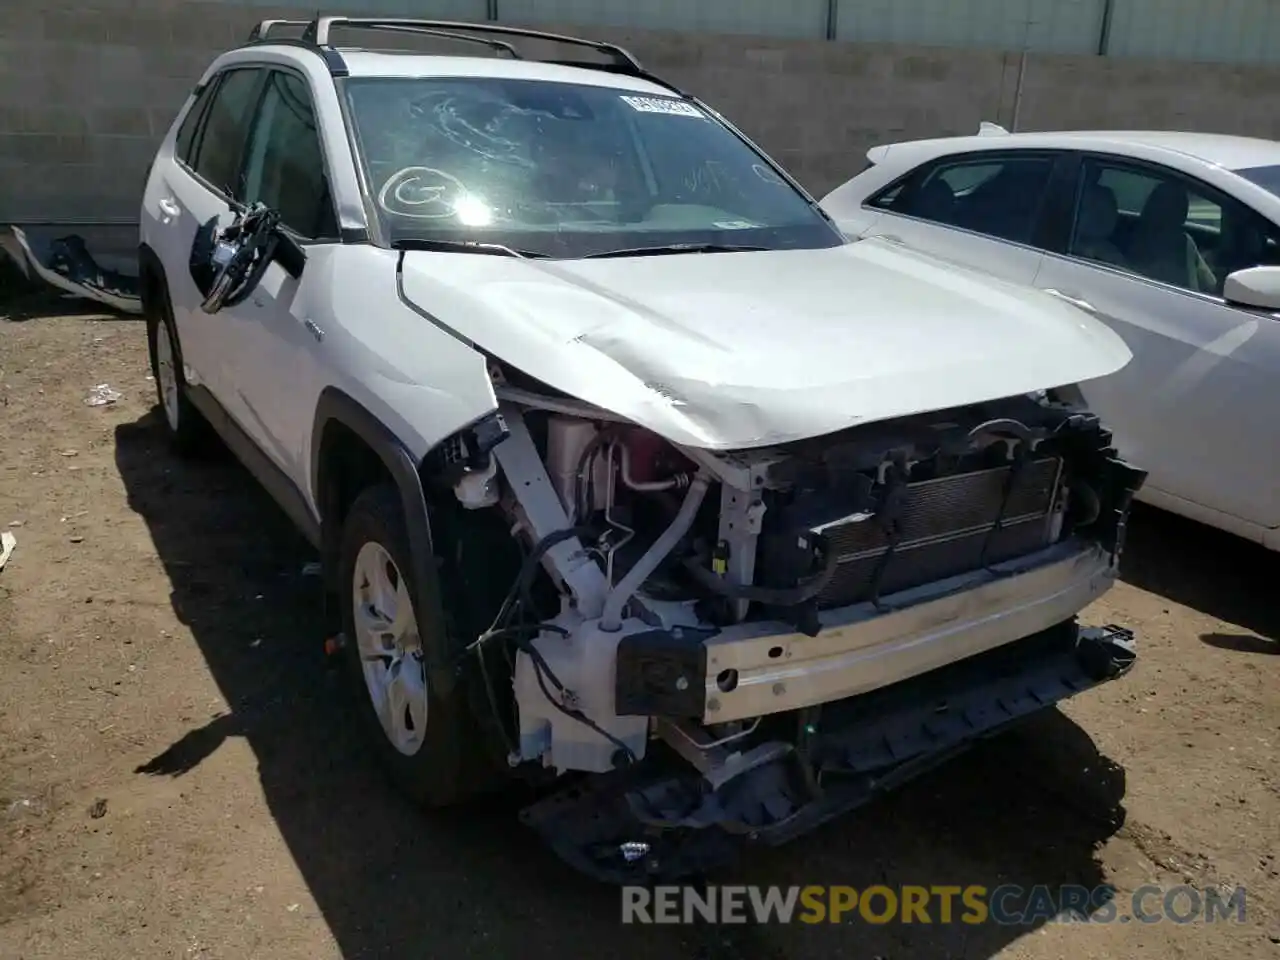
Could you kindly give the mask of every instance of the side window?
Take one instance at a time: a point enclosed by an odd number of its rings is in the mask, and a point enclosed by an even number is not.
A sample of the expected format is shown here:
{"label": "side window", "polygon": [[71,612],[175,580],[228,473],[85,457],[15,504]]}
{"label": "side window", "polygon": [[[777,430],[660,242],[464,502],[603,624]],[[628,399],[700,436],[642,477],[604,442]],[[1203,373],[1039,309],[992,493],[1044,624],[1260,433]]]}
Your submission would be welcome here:
{"label": "side window", "polygon": [[1041,204],[1047,190],[1054,163],[1053,155],[1032,154],[995,157],[988,153],[947,160],[917,173],[904,185],[894,187],[877,199],[876,204],[892,211],[1014,242],[1025,243],[1031,242]]}
{"label": "side window", "polygon": [[243,145],[255,103],[261,71],[257,69],[233,69],[223,75],[193,143],[188,164],[196,173],[214,187],[239,197],[240,193],[237,177]]}
{"label": "side window", "polygon": [[1228,273],[1245,267],[1276,263],[1280,256],[1276,227],[1255,212],[1207,185],[1168,170],[1091,158],[1083,166],[1069,251],[1072,255],[1117,267],[1142,277],[1197,292],[1220,295]]}
{"label": "side window", "polygon": [[312,99],[304,80],[291,73],[272,70],[267,81],[265,93],[250,139],[244,174],[244,198],[246,202],[261,202],[277,211],[286,225],[304,237],[329,240],[338,234]]}
{"label": "side window", "polygon": [[175,155],[183,162],[190,165],[192,161],[192,151],[201,122],[210,101],[214,96],[219,84],[219,77],[214,77],[200,92],[182,122],[175,141]]}

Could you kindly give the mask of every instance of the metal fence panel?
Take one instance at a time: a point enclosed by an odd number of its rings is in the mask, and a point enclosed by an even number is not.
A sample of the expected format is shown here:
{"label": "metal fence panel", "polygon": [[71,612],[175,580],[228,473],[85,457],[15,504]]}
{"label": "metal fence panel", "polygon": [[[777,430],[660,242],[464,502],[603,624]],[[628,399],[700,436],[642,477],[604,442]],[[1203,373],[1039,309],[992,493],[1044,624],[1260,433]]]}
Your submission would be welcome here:
{"label": "metal fence panel", "polygon": [[1115,5],[1107,52],[1114,55],[1193,60],[1249,63],[1280,61],[1280,5],[1273,0],[1114,0]]}
{"label": "metal fence panel", "polygon": [[[708,33],[820,39],[834,26],[833,39],[852,42],[916,44],[1070,54],[1095,54],[1189,61],[1280,64],[1280,0],[335,0],[328,10],[363,15],[379,14],[484,21],[495,9],[501,22],[577,24]],[[279,8],[292,0],[221,0],[229,6]],[[1104,10],[1112,9],[1110,25],[1104,30]],[[141,7],[167,0],[134,0]]]}
{"label": "metal fence panel", "polygon": [[526,23],[576,23],[623,27],[819,39],[826,36],[828,0],[667,0],[497,0],[498,18],[502,21]]}
{"label": "metal fence panel", "polygon": [[1064,53],[1096,53],[1105,0],[837,0],[836,39],[847,41],[962,46]]}

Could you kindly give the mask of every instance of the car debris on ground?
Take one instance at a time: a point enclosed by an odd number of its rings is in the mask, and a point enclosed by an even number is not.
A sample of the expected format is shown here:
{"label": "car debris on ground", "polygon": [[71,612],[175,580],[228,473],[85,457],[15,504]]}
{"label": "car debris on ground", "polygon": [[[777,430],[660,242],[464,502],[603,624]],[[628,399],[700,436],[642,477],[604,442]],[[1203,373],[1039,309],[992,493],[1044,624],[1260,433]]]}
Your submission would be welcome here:
{"label": "car debris on ground", "polygon": [[85,400],[85,404],[92,407],[102,406],[112,404],[121,399],[122,394],[104,382],[91,388]]}
{"label": "car debris on ground", "polygon": [[0,245],[29,280],[39,280],[72,296],[91,300],[125,313],[138,314],[142,312],[139,278],[99,264],[91,254],[83,237],[74,233],[50,238],[42,235],[49,232],[10,226],[8,236],[0,236]]}

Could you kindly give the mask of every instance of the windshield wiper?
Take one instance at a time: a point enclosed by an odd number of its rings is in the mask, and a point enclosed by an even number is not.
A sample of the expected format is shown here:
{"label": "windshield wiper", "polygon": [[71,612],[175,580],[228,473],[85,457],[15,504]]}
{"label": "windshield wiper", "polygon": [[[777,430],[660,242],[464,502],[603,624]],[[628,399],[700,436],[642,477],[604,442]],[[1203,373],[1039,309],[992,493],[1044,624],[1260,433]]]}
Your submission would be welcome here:
{"label": "windshield wiper", "polygon": [[759,252],[774,249],[770,247],[713,243],[701,243],[690,242],[619,249],[585,255],[583,259],[620,257],[665,255],[691,253]]}
{"label": "windshield wiper", "polygon": [[464,252],[506,256],[523,259],[540,258],[546,255],[534,251],[522,250],[498,243],[479,241],[454,239],[402,238],[391,242],[391,248],[401,250],[442,251],[449,252]]}

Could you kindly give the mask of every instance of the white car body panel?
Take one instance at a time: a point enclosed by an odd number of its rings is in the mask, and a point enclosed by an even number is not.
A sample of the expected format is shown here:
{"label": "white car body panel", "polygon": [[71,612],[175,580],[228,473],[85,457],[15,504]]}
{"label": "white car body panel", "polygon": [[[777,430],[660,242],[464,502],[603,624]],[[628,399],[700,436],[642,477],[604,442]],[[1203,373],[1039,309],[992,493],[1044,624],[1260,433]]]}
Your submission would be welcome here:
{"label": "white car body panel", "polygon": [[861,236],[896,235],[911,246],[995,275],[1058,293],[1106,323],[1126,340],[1135,358],[1118,373],[1080,385],[1090,406],[1112,427],[1125,454],[1151,472],[1138,498],[1266,545],[1280,549],[1280,442],[1275,416],[1280,380],[1280,318],[1262,311],[1229,305],[1219,297],[1186,291],[1098,263],[980,236],[969,231],[863,206],[867,198],[922,163],[947,155],[1029,149],[1083,151],[1158,164],[1195,178],[1231,196],[1280,225],[1280,198],[1232,171],[1253,166],[1280,165],[1280,143],[1247,138],[1165,132],[1081,132],[959,137],[876,146],[867,155],[877,164],[830,193],[821,204],[849,235]]}
{"label": "white car body panel", "polygon": [[512,260],[444,253],[409,253],[405,259],[404,296],[458,335],[551,386],[638,422],[676,443],[710,450],[757,447],[831,433],[849,426],[1009,396],[1105,375],[1127,363],[1129,351],[1107,327],[1052,298],[956,268],[884,242],[870,241],[827,249],[563,261]]}
{"label": "white car body panel", "polygon": [[[235,353],[229,362],[241,393],[240,406],[246,415],[240,425],[254,436],[282,470],[311,496],[311,445],[315,413],[322,391],[333,387],[352,398],[385,425],[415,458],[421,459],[441,440],[498,408],[484,356],[470,345],[427,321],[403,302],[395,290],[397,253],[371,246],[312,245],[302,281],[294,280],[277,265],[270,267],[251,299],[228,313],[233,314]],[[257,395],[245,394],[243,385],[252,385]]]}

